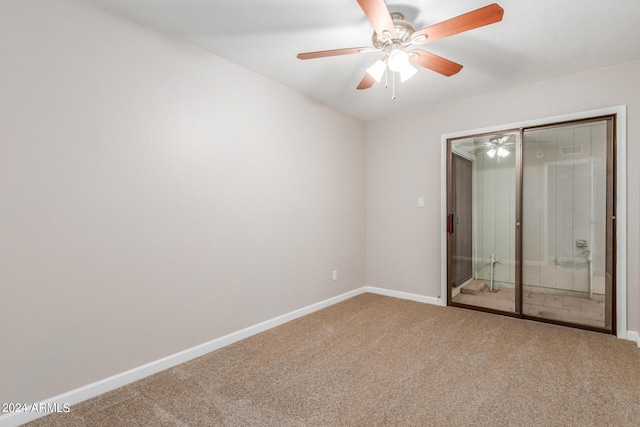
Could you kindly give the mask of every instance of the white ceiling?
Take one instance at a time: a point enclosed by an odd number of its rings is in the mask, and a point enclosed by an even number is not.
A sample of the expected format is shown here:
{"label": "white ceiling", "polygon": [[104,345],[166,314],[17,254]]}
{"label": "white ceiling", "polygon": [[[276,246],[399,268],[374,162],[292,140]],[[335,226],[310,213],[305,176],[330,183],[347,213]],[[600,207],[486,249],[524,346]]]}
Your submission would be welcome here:
{"label": "white ceiling", "polygon": [[[355,0],[92,0],[97,3],[151,27],[174,35],[190,43],[297,90],[331,107],[366,120],[466,98],[521,85],[638,60],[640,56],[640,0],[497,0],[505,11],[503,21],[421,46],[425,50],[462,64],[465,68],[451,78],[422,68],[411,80],[396,86],[397,99],[391,101],[391,90],[378,83],[368,90],[358,91],[356,87],[364,75],[365,69],[382,55],[374,52],[301,61],[296,58],[297,53],[348,47],[370,46],[373,29]],[[389,12],[400,11],[420,29],[489,4],[493,0],[386,0]]]}

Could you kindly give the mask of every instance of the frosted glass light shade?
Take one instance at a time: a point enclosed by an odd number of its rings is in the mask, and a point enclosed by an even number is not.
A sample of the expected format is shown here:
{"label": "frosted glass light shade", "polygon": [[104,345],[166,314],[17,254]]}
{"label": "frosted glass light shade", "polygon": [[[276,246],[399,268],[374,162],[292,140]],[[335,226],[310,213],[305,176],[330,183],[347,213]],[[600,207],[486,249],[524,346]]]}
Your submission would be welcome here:
{"label": "frosted glass light shade", "polygon": [[386,65],[382,60],[378,60],[371,66],[366,70],[368,74],[369,74],[379,83],[386,69]]}
{"label": "frosted glass light shade", "polygon": [[388,63],[389,69],[395,72],[400,72],[408,63],[408,54],[404,51],[400,49],[394,49],[389,55],[388,59]]}
{"label": "frosted glass light shade", "polygon": [[404,50],[400,49],[395,49],[389,54],[388,61],[388,66],[390,70],[394,72],[398,72],[402,83],[412,77],[417,71],[410,63],[408,54]]}
{"label": "frosted glass light shade", "polygon": [[417,73],[417,70],[407,62],[400,70],[399,72],[401,80],[401,82],[404,82],[410,78]]}

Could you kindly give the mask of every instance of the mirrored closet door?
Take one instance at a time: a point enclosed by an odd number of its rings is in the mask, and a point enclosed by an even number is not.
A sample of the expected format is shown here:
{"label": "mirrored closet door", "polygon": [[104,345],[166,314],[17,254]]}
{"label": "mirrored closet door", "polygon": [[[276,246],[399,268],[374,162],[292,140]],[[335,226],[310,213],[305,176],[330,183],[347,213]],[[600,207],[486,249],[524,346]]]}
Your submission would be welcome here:
{"label": "mirrored closet door", "polygon": [[447,146],[447,302],[451,305],[611,333],[615,333],[615,211],[614,115],[584,120],[450,139]]}
{"label": "mirrored closet door", "polygon": [[475,307],[483,310],[510,313],[519,313],[519,289],[515,286],[518,269],[516,254],[517,156],[520,135],[518,130],[496,134],[480,135],[450,141],[449,190],[449,202],[447,222],[448,244],[450,249],[449,266],[450,277],[449,292],[449,301],[459,305]]}
{"label": "mirrored closet door", "polygon": [[611,117],[523,130],[523,203],[522,207],[523,275],[523,311],[525,316],[612,331],[613,287],[613,161],[613,120]]}

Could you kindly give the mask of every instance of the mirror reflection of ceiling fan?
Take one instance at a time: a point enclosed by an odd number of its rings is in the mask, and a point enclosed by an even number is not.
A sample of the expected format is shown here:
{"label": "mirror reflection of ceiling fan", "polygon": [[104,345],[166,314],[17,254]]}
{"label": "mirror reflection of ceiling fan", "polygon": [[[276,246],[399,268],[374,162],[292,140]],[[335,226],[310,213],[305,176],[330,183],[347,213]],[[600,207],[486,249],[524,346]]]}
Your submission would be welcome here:
{"label": "mirror reflection of ceiling fan", "polygon": [[462,69],[462,65],[419,49],[405,50],[413,45],[423,45],[447,37],[501,21],[504,11],[498,4],[492,4],[416,31],[412,23],[406,21],[401,13],[389,13],[388,9],[383,0],[357,0],[364,13],[373,26],[372,47],[357,47],[302,53],[296,56],[302,60],[367,52],[378,51],[384,52],[384,56],[367,69],[367,73],[356,88],[360,90],[370,88],[376,82],[380,82],[384,74],[386,81],[389,70],[395,84],[395,74],[398,73],[402,82],[413,76],[417,71],[411,64],[421,66],[446,76],[451,76],[457,73]]}
{"label": "mirror reflection of ceiling fan", "polygon": [[486,152],[489,157],[493,158],[497,155],[497,159],[499,162],[500,158],[507,157],[510,153],[506,146],[512,145],[516,142],[509,142],[511,135],[508,135],[500,137],[492,137],[489,142],[485,143]]}

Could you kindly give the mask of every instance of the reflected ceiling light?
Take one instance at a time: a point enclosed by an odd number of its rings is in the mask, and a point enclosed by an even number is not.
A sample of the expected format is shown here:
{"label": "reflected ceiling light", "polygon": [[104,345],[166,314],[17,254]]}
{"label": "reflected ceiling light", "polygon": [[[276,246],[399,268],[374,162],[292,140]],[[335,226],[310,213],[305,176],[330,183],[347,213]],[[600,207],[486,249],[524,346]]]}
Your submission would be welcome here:
{"label": "reflected ceiling light", "polygon": [[509,156],[510,153],[508,149],[505,148],[504,145],[508,145],[508,140],[509,142],[510,137],[509,135],[498,138],[492,139],[491,138],[490,142],[485,144],[486,146],[490,147],[486,153],[490,158],[494,158],[497,154],[498,158],[498,162],[502,158]]}
{"label": "reflected ceiling light", "polygon": [[507,157],[510,153],[508,150],[501,146],[497,147],[494,147],[487,151],[487,155],[491,158],[494,158],[497,153],[498,158],[500,158]]}
{"label": "reflected ceiling light", "polygon": [[510,153],[508,150],[501,146],[497,149],[497,155],[500,157],[505,157],[509,155]]}

